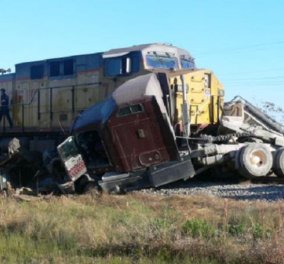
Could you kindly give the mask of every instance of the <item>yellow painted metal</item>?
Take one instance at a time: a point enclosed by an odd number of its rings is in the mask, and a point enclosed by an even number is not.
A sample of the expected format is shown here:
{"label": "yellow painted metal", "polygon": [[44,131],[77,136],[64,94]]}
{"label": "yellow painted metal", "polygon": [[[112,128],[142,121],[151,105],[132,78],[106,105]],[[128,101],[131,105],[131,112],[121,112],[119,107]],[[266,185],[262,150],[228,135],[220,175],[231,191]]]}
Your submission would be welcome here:
{"label": "yellow painted metal", "polygon": [[[190,117],[190,121],[191,125],[201,125],[216,124],[220,117],[224,101],[224,91],[223,86],[211,70],[196,70],[185,74],[184,75],[187,93],[187,100],[189,105]],[[172,89],[175,89],[176,99],[176,118],[175,122],[177,123],[182,122],[182,108],[183,100],[182,85],[180,76],[170,78],[170,82]]]}
{"label": "yellow painted metal", "polygon": [[[106,78],[101,71],[92,74],[80,75],[76,78],[60,80],[49,80],[45,78],[41,80],[17,80],[14,89],[10,86],[6,85],[7,93],[12,97],[11,107],[14,124],[16,126],[36,127],[39,129],[59,127],[68,127],[76,115],[85,108],[109,96],[114,89],[128,79],[134,78],[131,76],[119,79],[114,83],[113,79]],[[187,100],[189,104],[189,108],[191,125],[204,125],[217,123],[221,114],[221,109],[223,105],[224,91],[222,85],[211,70],[196,70],[191,72],[183,73],[187,90]],[[181,76],[177,74],[173,73],[174,77],[170,77],[170,82],[172,90],[172,94],[175,94],[174,104],[176,109],[175,118],[175,123],[182,123],[182,108],[183,100]],[[139,75],[146,73],[142,71],[136,74]],[[89,86],[88,83],[94,83]]]}

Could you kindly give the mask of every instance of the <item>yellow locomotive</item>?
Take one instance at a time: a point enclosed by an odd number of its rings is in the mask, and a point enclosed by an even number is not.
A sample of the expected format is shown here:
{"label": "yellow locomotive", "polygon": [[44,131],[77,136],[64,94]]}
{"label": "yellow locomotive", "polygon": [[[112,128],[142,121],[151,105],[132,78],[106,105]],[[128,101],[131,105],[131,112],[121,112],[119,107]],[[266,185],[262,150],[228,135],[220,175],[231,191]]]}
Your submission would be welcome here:
{"label": "yellow locomotive", "polygon": [[[133,77],[157,70],[162,70],[172,72],[183,69],[191,71],[186,80],[189,86],[192,81],[193,85],[190,91],[196,95],[192,102],[192,114],[196,123],[209,122],[208,118],[204,116],[204,109],[207,109],[212,94],[210,90],[211,72],[207,71],[196,71],[194,60],[187,51],[170,45],[160,44],[148,44],[119,49],[114,49],[106,52],[29,62],[17,64],[15,73],[0,75],[0,88],[5,89],[11,100],[10,108],[14,126],[12,130],[7,128],[5,132],[18,131],[26,132],[39,131],[55,131],[68,128],[76,115],[88,107],[106,98],[120,85]],[[199,104],[203,104],[203,110],[197,110]],[[8,125],[2,121],[1,127]],[[218,120],[215,112],[215,122]],[[204,79],[206,79],[206,83],[204,88]],[[206,95],[203,100],[203,94]]]}

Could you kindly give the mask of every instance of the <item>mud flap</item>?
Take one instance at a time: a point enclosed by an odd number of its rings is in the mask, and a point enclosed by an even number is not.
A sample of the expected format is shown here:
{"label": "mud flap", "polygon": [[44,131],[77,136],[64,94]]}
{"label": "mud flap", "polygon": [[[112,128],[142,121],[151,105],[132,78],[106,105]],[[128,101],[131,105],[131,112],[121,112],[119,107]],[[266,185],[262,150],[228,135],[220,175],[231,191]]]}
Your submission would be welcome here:
{"label": "mud flap", "polygon": [[153,187],[157,187],[171,183],[180,180],[186,180],[193,177],[195,175],[195,171],[192,164],[191,160],[188,158],[182,161],[172,162],[170,162],[163,164],[151,167],[149,171],[149,175],[148,175],[150,183]]}

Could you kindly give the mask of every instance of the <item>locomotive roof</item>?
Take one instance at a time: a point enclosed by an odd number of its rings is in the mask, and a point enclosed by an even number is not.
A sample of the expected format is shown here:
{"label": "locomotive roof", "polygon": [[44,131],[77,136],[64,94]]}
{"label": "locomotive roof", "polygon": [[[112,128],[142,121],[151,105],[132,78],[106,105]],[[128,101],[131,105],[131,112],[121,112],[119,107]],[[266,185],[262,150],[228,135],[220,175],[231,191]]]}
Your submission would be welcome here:
{"label": "locomotive roof", "polygon": [[148,44],[136,45],[130,47],[114,49],[112,49],[108,51],[103,53],[103,57],[105,58],[110,57],[120,56],[128,54],[129,52],[136,51],[143,51],[145,52],[150,51],[167,52],[171,52],[179,54],[177,55],[182,55],[186,56],[191,57],[190,53],[185,50],[169,44],[153,43]]}
{"label": "locomotive roof", "polygon": [[16,64],[16,66],[18,65],[31,64],[35,64],[48,62],[60,60],[66,60],[79,57],[80,57],[97,56],[103,54],[102,52],[96,52],[98,53],[94,53],[82,54],[74,55],[59,57],[50,58],[46,59],[38,60],[33,61],[23,62]]}
{"label": "locomotive roof", "polygon": [[[45,63],[58,60],[64,60],[76,58],[85,59],[89,58],[94,61],[94,56],[102,58],[114,57],[119,56],[125,55],[133,51],[140,51],[145,54],[149,52],[157,52],[157,54],[161,53],[168,53],[173,54],[176,56],[183,56],[187,58],[192,58],[189,52],[185,50],[169,44],[155,43],[150,43],[148,44],[134,45],[134,46],[122,48],[114,49],[110,49],[109,51],[103,52],[92,53],[67,56],[61,57],[57,57],[39,60],[24,62],[16,64],[16,71],[23,68],[38,64]],[[0,78],[3,79],[5,78]]]}
{"label": "locomotive roof", "polygon": [[1,74],[0,77],[0,84],[2,82],[9,81],[13,80],[13,79],[15,75],[14,73],[10,73],[6,74]]}

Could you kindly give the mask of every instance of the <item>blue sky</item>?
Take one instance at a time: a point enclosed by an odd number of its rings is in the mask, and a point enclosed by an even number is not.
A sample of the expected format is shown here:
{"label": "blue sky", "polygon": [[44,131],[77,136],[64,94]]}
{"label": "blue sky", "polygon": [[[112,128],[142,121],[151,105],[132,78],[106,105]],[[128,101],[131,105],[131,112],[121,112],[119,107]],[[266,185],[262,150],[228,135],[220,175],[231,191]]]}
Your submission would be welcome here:
{"label": "blue sky", "polygon": [[16,63],[49,58],[103,51],[113,48],[124,47],[143,43],[160,42],[169,43],[187,49],[195,57],[198,67],[212,69],[226,88],[226,99],[229,100],[238,94],[254,102],[271,101],[284,108],[284,23],[283,19],[284,1],[276,0],[179,0],[172,1],[168,0],[72,0],[1,0],[0,30],[1,34],[0,68],[13,68]]}

